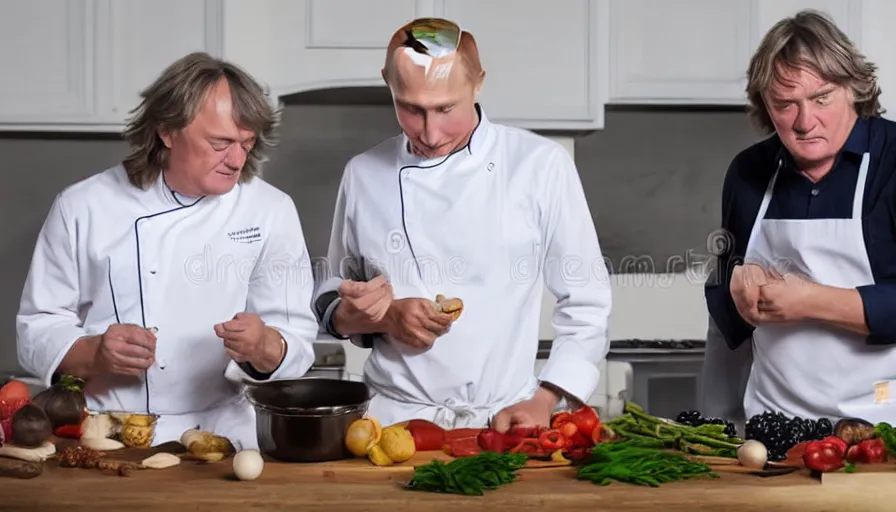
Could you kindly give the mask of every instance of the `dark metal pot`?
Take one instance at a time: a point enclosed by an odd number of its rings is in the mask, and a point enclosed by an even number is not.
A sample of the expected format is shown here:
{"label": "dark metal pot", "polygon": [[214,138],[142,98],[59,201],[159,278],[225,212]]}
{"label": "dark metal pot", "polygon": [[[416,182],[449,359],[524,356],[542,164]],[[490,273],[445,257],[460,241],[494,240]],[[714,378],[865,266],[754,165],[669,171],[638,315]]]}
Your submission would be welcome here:
{"label": "dark metal pot", "polygon": [[256,423],[259,446],[263,453],[275,459],[286,462],[318,462],[345,459],[353,456],[346,447],[344,442],[347,430],[352,422],[364,416],[372,396],[369,387],[362,382],[321,378],[302,379],[275,381],[248,385],[247,396],[256,413]]}

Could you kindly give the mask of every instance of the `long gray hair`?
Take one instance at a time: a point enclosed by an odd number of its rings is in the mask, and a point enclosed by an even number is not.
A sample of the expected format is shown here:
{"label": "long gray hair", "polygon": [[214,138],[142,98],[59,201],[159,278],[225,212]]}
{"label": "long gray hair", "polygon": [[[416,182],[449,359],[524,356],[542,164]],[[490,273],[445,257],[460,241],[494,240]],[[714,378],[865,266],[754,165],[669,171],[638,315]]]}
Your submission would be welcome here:
{"label": "long gray hair", "polygon": [[176,61],[163,71],[156,81],[141,93],[142,100],[133,112],[123,135],[133,151],[122,161],[132,184],[144,189],[157,180],[160,172],[167,164],[169,151],[159,136],[159,131],[176,131],[184,128],[192,122],[200,110],[208,92],[221,80],[227,80],[234,105],[235,121],[241,126],[254,132],[257,138],[256,143],[249,153],[240,175],[240,182],[247,182],[261,173],[261,166],[268,158],[266,151],[277,144],[276,134],[280,121],[280,109],[272,105],[264,88],[247,73],[235,65],[212,57],[204,52],[194,52]]}
{"label": "long gray hair", "polygon": [[750,62],[746,90],[749,102],[748,114],[759,129],[769,135],[775,130],[762,96],[776,82],[781,80],[780,68],[801,68],[810,70],[824,80],[851,89],[857,114],[861,117],[871,117],[883,113],[879,98],[881,92],[876,75],[877,66],[868,61],[844,33],[825,15],[815,10],[807,9],[776,23],[766,34]]}

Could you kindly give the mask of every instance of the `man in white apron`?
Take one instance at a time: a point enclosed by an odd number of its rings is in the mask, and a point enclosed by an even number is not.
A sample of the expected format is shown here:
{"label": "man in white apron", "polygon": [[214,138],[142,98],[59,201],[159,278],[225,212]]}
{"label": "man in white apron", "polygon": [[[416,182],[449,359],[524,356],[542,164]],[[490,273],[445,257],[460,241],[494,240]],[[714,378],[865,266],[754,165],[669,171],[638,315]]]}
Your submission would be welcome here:
{"label": "man in white apron", "polygon": [[[365,379],[376,393],[368,412],[385,424],[414,418],[433,421],[447,428],[493,426],[500,431],[512,424],[545,424],[561,398],[585,402],[598,385],[598,364],[608,351],[607,328],[611,302],[609,282],[593,222],[574,163],[561,145],[527,131],[491,123],[475,99],[484,78],[474,38],[448,20],[416,20],[397,31],[390,42],[383,74],[391,89],[402,134],[352,159],[346,166],[338,196],[329,254],[333,278],[321,285],[315,305],[327,332],[373,348],[365,366]],[[544,284],[559,300],[552,322],[557,334],[545,369],[536,377],[534,370]],[[439,294],[463,300],[464,308],[458,320],[436,310],[431,302]]]}
{"label": "man in white apron", "polygon": [[179,439],[184,430],[197,427],[226,436],[239,448],[257,448],[255,416],[237,381],[301,377],[311,366],[317,323],[310,306],[314,282],[300,222],[292,199],[256,176],[278,120],[260,86],[238,68],[204,54],[191,54],[173,63],[143,94],[143,101],[125,134],[133,150],[123,163],[65,188],[55,199],[39,235],[16,321],[19,361],[23,368],[48,384],[57,372],[85,378],[88,410],[158,414],[153,445]]}
{"label": "man in white apron", "polygon": [[813,13],[802,13],[779,23],[769,31],[751,62],[748,89],[754,121],[773,136],[740,153],[729,168],[723,194],[723,225],[733,234],[734,249],[719,267],[732,269],[729,282],[706,289],[710,312],[732,349],[752,336],[753,362],[743,404],[748,418],[769,410],[803,418],[860,417],[872,422],[896,421],[896,406],[891,383],[896,377],[896,235],[894,220],[896,152],[896,125],[881,117],[874,69],[830,20]]}

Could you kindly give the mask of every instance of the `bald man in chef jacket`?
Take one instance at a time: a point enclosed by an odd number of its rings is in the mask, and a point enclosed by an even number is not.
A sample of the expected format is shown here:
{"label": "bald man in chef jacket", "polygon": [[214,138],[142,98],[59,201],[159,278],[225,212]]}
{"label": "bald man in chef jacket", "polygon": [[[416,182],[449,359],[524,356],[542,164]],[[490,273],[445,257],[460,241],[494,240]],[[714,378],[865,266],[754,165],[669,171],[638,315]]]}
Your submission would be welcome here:
{"label": "bald man in chef jacket", "polygon": [[[339,188],[328,256],[333,276],[319,286],[314,305],[325,331],[371,350],[363,374],[375,393],[368,412],[386,425],[413,418],[430,420],[446,428],[492,426],[503,432],[511,425],[545,425],[561,400],[575,407],[593,394],[599,380],[598,365],[608,350],[607,326],[611,308],[610,286],[594,224],[574,162],[563,146],[528,131],[492,123],[477,98],[485,78],[474,37],[446,19],[415,20],[397,30],[389,43],[382,77],[391,90],[401,133],[348,161]],[[534,374],[544,284],[558,300],[552,323],[557,334],[547,364],[539,375]],[[458,320],[439,310],[432,300],[439,295],[461,299],[465,305]]]}
{"label": "bald man in chef jacket", "polygon": [[55,373],[65,373],[85,379],[89,410],[158,414],[153,445],[179,439],[185,430],[198,427],[227,437],[239,448],[258,448],[254,412],[234,382],[302,377],[314,360],[312,344],[319,326],[310,307],[314,283],[301,225],[293,199],[258,177],[277,128],[278,117],[260,85],[238,67],[197,52],[175,61],[143,93],[143,99],[124,134],[132,149],[123,162],[65,188],[56,197],[39,234],[16,320],[19,361],[22,367],[49,385]]}

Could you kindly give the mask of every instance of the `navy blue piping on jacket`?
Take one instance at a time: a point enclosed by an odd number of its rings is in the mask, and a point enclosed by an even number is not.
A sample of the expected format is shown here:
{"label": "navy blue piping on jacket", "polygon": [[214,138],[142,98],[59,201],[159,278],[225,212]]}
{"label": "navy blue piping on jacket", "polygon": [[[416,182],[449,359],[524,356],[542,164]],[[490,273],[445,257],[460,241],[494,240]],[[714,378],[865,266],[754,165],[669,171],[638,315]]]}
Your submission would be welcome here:
{"label": "navy blue piping on jacket", "polygon": [[423,279],[422,273],[406,226],[406,213],[404,201],[402,179],[402,171],[413,168],[420,169],[433,169],[445,163],[453,156],[465,150],[472,154],[471,146],[473,139],[481,124],[481,114],[479,105],[475,103],[475,107],[479,119],[466,144],[448,154],[439,162],[428,166],[412,165],[401,166],[398,173],[398,180],[400,197],[402,228],[410,251],[415,262],[415,267],[421,280]]}
{"label": "navy blue piping on jacket", "polygon": [[[140,221],[175,212],[194,206],[200,202],[205,196],[201,197],[191,204],[183,204],[175,197],[175,199],[181,206],[168,210],[140,217],[134,221],[134,225],[136,248],[137,270],[138,283],[141,313],[141,325],[146,329],[145,310],[142,285],[142,270],[140,256],[140,250],[139,229],[138,225]],[[150,392],[148,378],[148,369],[144,371],[144,382],[146,402],[146,414],[151,414],[150,409]],[[171,195],[174,196],[173,190]]]}

